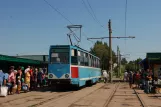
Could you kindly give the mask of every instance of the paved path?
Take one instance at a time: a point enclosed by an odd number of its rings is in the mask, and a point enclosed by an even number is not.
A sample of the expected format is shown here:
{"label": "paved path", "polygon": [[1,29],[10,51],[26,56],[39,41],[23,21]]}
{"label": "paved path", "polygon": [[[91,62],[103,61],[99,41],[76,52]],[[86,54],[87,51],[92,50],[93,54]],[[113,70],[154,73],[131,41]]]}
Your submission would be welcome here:
{"label": "paved path", "polygon": [[[66,91],[62,91],[58,92],[49,90],[33,92],[24,93],[12,95],[10,95],[6,97],[0,97],[0,107],[127,107],[125,106],[132,107],[138,107],[142,106],[135,93],[134,90],[129,88],[128,83],[114,83],[110,84],[110,83],[105,84],[101,83],[98,83],[98,84],[88,87],[83,88],[77,91],[71,91],[73,90]],[[144,103],[150,107],[160,107],[161,103],[160,96],[159,94],[155,95],[152,94],[148,95],[142,92],[142,90],[136,90],[139,94]]]}
{"label": "paved path", "polygon": [[26,107],[33,106],[31,107],[38,106],[47,106],[45,107],[51,106],[53,107],[55,105],[57,107],[66,107],[74,102],[79,99],[86,96],[87,95],[95,91],[105,85],[103,83],[99,83],[99,84],[94,85],[91,87],[89,87],[83,88],[77,91],[55,92],[53,91],[35,92],[22,93],[20,94],[10,95],[6,97],[0,97],[0,107],[15,107],[13,106],[20,107]]}
{"label": "paved path", "polygon": [[120,83],[116,89],[112,97],[111,98],[110,102],[105,106],[108,107],[126,107],[124,106],[133,107],[142,107],[141,103],[134,91],[133,89],[130,89],[128,84],[126,83]]}
{"label": "paved path", "polygon": [[137,91],[139,95],[143,101],[145,103],[146,107],[161,107],[161,94],[146,94],[142,91],[144,90],[136,90],[136,93]]}

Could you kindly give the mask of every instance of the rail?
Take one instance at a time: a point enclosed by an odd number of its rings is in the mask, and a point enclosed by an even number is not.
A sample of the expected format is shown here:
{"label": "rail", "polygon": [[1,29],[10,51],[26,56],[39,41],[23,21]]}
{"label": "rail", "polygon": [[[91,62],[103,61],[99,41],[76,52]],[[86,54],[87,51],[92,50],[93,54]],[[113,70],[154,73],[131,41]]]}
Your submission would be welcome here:
{"label": "rail", "polygon": [[103,107],[108,107],[108,106],[112,99],[117,90],[118,86],[119,88],[120,82],[115,86],[114,90],[110,95]]}
{"label": "rail", "polygon": [[140,102],[142,106],[143,107],[148,107],[145,103],[140,96],[136,91],[137,90],[133,89],[136,95]]}

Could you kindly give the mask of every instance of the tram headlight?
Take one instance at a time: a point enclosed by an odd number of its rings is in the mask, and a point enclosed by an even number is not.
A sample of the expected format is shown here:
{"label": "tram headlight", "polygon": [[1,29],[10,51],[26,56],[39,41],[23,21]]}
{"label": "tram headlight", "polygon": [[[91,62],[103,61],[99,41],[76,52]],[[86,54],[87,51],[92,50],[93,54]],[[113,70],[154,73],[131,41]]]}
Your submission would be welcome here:
{"label": "tram headlight", "polygon": [[65,78],[69,78],[69,74],[65,74]]}
{"label": "tram headlight", "polygon": [[53,78],[53,74],[49,74],[49,78]]}

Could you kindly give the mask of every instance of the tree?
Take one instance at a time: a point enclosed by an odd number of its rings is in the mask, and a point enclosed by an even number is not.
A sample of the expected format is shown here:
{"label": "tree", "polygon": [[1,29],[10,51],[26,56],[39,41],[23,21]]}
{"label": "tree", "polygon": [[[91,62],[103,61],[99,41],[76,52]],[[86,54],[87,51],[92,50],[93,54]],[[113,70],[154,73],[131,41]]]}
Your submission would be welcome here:
{"label": "tree", "polygon": [[131,61],[130,60],[128,64],[126,64],[125,69],[129,71],[138,71],[136,70],[140,69],[139,64],[139,62],[143,59],[139,58],[138,59]]}
{"label": "tree", "polygon": [[[93,48],[90,49],[90,52],[100,58],[101,62],[101,68],[104,69],[108,70],[109,66],[109,45],[108,47],[107,43],[104,43],[100,41],[98,41],[94,44]],[[116,56],[114,51],[112,52],[113,58],[113,62],[116,62]]]}
{"label": "tree", "polygon": [[128,63],[126,59],[127,58],[122,58],[121,63],[122,65],[126,65]]}

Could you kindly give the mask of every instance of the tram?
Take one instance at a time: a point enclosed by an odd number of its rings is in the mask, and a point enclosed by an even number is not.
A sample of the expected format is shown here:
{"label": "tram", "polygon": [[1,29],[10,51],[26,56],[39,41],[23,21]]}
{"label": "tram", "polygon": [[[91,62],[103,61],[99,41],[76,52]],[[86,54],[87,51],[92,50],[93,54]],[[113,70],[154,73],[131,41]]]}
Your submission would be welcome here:
{"label": "tram", "polygon": [[48,79],[52,85],[61,84],[59,85],[66,84],[70,84],[79,87],[83,86],[89,83],[94,84],[92,83],[97,83],[101,77],[100,60],[100,59],[87,51],[77,46],[67,45],[51,45],[49,51],[49,55],[48,74]]}

